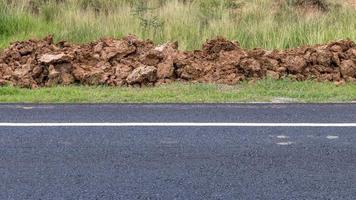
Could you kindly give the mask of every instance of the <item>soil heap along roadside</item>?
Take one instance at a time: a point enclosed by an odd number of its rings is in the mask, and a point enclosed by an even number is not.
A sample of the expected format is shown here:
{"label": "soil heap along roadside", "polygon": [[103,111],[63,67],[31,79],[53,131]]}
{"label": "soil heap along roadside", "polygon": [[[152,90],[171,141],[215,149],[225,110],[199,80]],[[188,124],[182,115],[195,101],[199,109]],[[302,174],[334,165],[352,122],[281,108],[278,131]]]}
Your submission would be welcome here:
{"label": "soil heap along roadside", "polygon": [[79,84],[84,85],[137,86],[154,86],[175,81],[230,84],[236,84],[241,81],[262,79],[268,77],[275,79],[289,78],[297,81],[310,80],[340,82],[356,82],[356,44],[349,40],[342,40],[320,45],[308,46],[284,50],[244,49],[239,46],[238,42],[230,41],[220,37],[207,41],[200,50],[190,51],[179,51],[177,42],[157,45],[148,40],[142,40],[132,35],[119,39],[105,38],[98,41],[83,45],[73,44],[63,41],[55,44],[51,35],[41,40],[31,40],[12,43],[9,47],[0,53],[0,85],[10,85],[31,88],[61,85]]}

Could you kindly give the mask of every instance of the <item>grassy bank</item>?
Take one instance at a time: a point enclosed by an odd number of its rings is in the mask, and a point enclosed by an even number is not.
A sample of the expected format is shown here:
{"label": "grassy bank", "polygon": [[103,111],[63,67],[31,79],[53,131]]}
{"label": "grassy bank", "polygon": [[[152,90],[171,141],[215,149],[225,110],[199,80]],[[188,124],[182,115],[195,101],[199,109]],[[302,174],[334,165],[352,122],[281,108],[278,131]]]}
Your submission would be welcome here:
{"label": "grassy bank", "polygon": [[10,87],[0,87],[0,102],[20,102],[43,103],[220,103],[243,102],[348,102],[356,100],[356,84],[346,84],[338,86],[332,83],[328,83],[312,82],[308,81],[304,82],[297,82],[286,80],[262,80],[254,83],[244,83],[234,86],[202,84],[188,84],[178,83],[150,88],[131,88],[97,87],[73,86],[65,87],[43,88],[33,90]]}
{"label": "grassy bank", "polygon": [[131,33],[143,38],[149,38],[158,43],[169,41],[179,41],[181,49],[198,49],[206,39],[221,35],[233,40],[239,41],[243,47],[250,48],[258,47],[269,48],[286,48],[309,44],[323,43],[333,40],[349,38],[356,41],[356,10],[343,1],[333,0],[328,0],[328,10],[306,9],[293,6],[294,0],[4,0],[3,0],[0,0],[0,49],[5,47],[11,42],[36,37],[42,37],[49,34],[54,34],[57,40],[68,40],[74,42],[87,42],[106,36],[120,37]]}

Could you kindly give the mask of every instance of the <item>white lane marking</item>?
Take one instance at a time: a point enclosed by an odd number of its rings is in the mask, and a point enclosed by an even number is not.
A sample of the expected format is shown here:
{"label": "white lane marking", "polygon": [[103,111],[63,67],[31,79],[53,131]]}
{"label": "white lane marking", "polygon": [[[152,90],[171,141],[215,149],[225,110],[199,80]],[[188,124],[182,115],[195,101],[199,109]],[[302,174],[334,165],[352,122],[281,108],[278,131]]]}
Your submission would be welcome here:
{"label": "white lane marking", "polygon": [[339,136],[328,135],[326,138],[331,140],[334,139],[339,139]]}
{"label": "white lane marking", "polygon": [[290,137],[288,136],[282,135],[278,135],[277,138],[280,139],[288,139]]}
{"label": "white lane marking", "polygon": [[285,146],[293,144],[293,142],[288,142],[290,141],[286,142],[282,142],[276,143],[278,145]]}
{"label": "white lane marking", "polygon": [[195,123],[183,122],[161,122],[157,123],[153,122],[138,122],[130,123],[132,122],[112,123],[76,123],[71,123],[0,123],[0,127],[356,127],[356,123],[198,123],[200,122]]}

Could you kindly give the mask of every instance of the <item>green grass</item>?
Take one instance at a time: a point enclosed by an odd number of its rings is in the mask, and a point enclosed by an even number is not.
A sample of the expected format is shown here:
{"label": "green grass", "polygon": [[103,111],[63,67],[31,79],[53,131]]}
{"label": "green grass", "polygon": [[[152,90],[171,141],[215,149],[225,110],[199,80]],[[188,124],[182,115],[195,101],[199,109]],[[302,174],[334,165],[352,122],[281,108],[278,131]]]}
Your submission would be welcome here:
{"label": "green grass", "polygon": [[348,102],[356,100],[356,84],[350,83],[338,86],[332,83],[324,83],[308,81],[302,82],[298,82],[287,80],[271,80],[267,79],[251,83],[245,82],[235,86],[207,84],[190,84],[178,83],[149,88],[126,88],[108,87],[102,86],[98,87],[76,86],[46,88],[34,89],[27,89],[5,86],[7,87],[0,87],[0,102],[5,103],[5,102],[52,103],[221,103],[244,102],[271,102],[276,101],[299,102]]}
{"label": "green grass", "polygon": [[[106,36],[119,37],[132,33],[142,38],[153,39],[157,44],[169,41],[179,41],[181,49],[198,49],[205,40],[220,35],[230,39],[239,41],[242,47],[249,48],[261,47],[266,48],[286,48],[309,44],[323,43],[329,41],[348,38],[356,41],[356,10],[343,1],[335,0],[325,0],[333,3],[328,12],[305,12],[290,5],[289,0],[0,0],[0,48],[5,48],[11,42],[35,37],[39,38],[54,33],[56,40],[67,40],[78,43],[89,42]],[[66,3],[56,3],[61,1]]]}

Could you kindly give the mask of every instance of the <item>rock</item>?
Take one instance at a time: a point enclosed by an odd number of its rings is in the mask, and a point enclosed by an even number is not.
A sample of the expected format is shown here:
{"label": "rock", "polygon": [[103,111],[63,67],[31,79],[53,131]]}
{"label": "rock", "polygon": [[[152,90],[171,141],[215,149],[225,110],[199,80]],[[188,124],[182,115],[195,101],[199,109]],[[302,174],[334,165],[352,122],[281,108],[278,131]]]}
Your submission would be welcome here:
{"label": "rock", "polygon": [[205,75],[203,70],[205,65],[202,65],[202,63],[198,64],[194,62],[193,62],[186,65],[177,70],[178,77],[179,77],[186,80],[196,80]]}
{"label": "rock", "polygon": [[286,72],[287,68],[286,70],[286,67],[279,67],[278,69],[277,67],[277,72],[282,73]]}
{"label": "rock", "polygon": [[13,72],[13,76],[17,78],[18,79],[20,79],[25,76],[29,75],[32,70],[31,69],[31,65],[27,64],[26,64],[24,65],[23,65],[19,67],[16,68]]}
{"label": "rock", "polygon": [[1,79],[4,74],[6,70],[7,71],[9,68],[10,67],[6,64],[2,63],[0,63],[0,77]]}
{"label": "rock", "polygon": [[47,86],[64,85],[68,85],[73,83],[74,82],[74,78],[71,72],[72,67],[70,63],[64,63],[54,66],[55,65],[50,65],[48,69],[49,73],[48,76],[48,80],[46,84]]}
{"label": "rock", "polygon": [[79,65],[81,66],[75,65],[72,74],[75,80],[79,81],[81,84],[88,85],[98,85],[105,84],[107,79],[108,79],[108,74],[107,74],[100,68],[90,66],[86,65]]}
{"label": "rock", "polygon": [[32,53],[34,48],[31,46],[25,45],[27,46],[25,46],[20,49],[19,50],[20,55],[23,56],[28,55]]}
{"label": "rock", "polygon": [[44,64],[54,64],[58,63],[69,62],[71,61],[71,57],[68,55],[64,53],[59,53],[61,54],[46,54],[42,55],[39,59],[39,63],[40,62]]}
{"label": "rock", "polygon": [[0,78],[0,86],[4,86],[8,84],[8,83],[9,82],[4,79]]}
{"label": "rock", "polygon": [[174,72],[173,62],[172,60],[168,60],[168,61],[158,64],[157,69],[157,77],[160,79],[171,78],[173,76]]}
{"label": "rock", "polygon": [[276,80],[280,78],[279,72],[278,74],[277,72],[270,70],[269,69],[266,73],[267,78],[268,77]]}
{"label": "rock", "polygon": [[355,60],[356,58],[356,48],[352,49],[349,49],[347,52],[347,53],[349,56],[354,58]]}
{"label": "rock", "polygon": [[344,60],[343,62],[342,60],[340,67],[340,71],[343,77],[345,78],[349,77],[354,78],[356,77],[356,64],[351,60]]}
{"label": "rock", "polygon": [[103,49],[104,43],[102,42],[100,42],[94,46],[93,51],[96,53],[100,53]]}
{"label": "rock", "polygon": [[12,70],[8,65],[4,64],[0,64],[0,79],[7,80],[11,79],[13,72]]}
{"label": "rock", "polygon": [[61,73],[61,84],[64,85],[68,85],[73,84],[75,80],[72,74],[67,73],[63,73],[62,75]]}
{"label": "rock", "polygon": [[334,46],[333,44],[330,48],[331,51],[336,52],[341,52],[343,50],[342,47],[336,44]]}
{"label": "rock", "polygon": [[103,45],[106,47],[101,47],[100,45],[95,47],[95,51],[100,51],[101,49],[101,58],[105,60],[105,61],[109,61],[115,58],[119,60],[128,55],[136,51],[136,47],[129,43],[129,42],[125,40],[121,40],[105,39],[107,40],[103,40]]}
{"label": "rock", "polygon": [[52,65],[50,65],[48,70],[49,72],[48,77],[49,79],[47,83],[45,84],[48,86],[54,86],[60,84],[61,82],[60,72],[56,70],[54,66]]}
{"label": "rock", "polygon": [[117,64],[114,68],[115,72],[114,74],[121,79],[126,79],[130,74],[133,70],[131,66],[123,64]]}
{"label": "rock", "polygon": [[178,42],[169,42],[164,44],[163,44],[154,48],[155,51],[157,51],[165,53],[171,53],[178,49]]}
{"label": "rock", "polygon": [[284,67],[289,70],[292,74],[302,73],[307,64],[304,58],[303,58],[299,56],[286,56],[288,57],[283,60],[283,67]]}
{"label": "rock", "polygon": [[154,82],[157,78],[157,70],[155,67],[151,66],[142,66],[133,70],[131,74],[127,77],[126,81],[130,84],[141,83]]}
{"label": "rock", "polygon": [[252,58],[250,58],[242,60],[240,64],[240,68],[247,72],[253,73],[253,74],[257,72],[260,72],[261,70],[261,65],[257,60]]}
{"label": "rock", "polygon": [[331,62],[332,62],[333,54],[331,52],[323,50],[324,51],[318,51],[318,52],[316,56],[316,60],[317,64],[319,64],[325,66],[330,66]]}
{"label": "rock", "polygon": [[113,68],[114,72],[114,76],[110,77],[110,79],[108,83],[110,85],[118,86],[122,86],[126,84],[126,79],[133,70],[132,67],[124,64],[119,63],[121,64],[118,64]]}
{"label": "rock", "polygon": [[159,51],[153,50],[151,51],[141,59],[141,63],[145,64],[143,65],[153,66],[157,66],[157,64],[161,62],[164,58],[164,55]]}
{"label": "rock", "polygon": [[32,76],[35,78],[40,76],[43,71],[43,67],[40,65],[36,66],[32,69]]}

